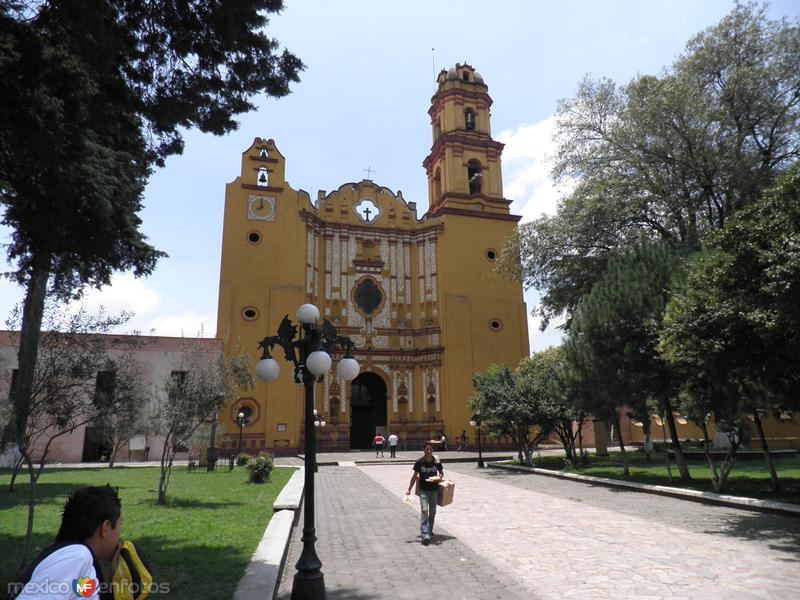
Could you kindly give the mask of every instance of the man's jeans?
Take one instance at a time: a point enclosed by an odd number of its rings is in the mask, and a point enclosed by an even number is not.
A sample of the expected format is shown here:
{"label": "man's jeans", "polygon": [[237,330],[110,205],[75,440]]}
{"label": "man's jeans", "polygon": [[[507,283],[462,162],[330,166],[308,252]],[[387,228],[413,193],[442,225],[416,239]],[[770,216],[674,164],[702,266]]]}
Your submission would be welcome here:
{"label": "man's jeans", "polygon": [[420,489],[420,502],[421,510],[420,531],[423,539],[429,539],[433,535],[433,531],[439,490],[424,490]]}

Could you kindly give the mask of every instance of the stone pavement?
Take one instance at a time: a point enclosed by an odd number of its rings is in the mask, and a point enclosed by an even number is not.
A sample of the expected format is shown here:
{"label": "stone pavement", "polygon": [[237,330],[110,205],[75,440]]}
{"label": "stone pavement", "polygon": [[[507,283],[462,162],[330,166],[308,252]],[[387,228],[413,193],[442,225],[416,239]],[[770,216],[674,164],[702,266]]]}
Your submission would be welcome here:
{"label": "stone pavement", "polygon": [[[322,561],[329,598],[407,598],[428,596],[445,599],[524,598],[555,600],[578,599],[787,600],[800,597],[800,519],[703,504],[517,472],[475,469],[474,464],[448,464],[445,458],[445,474],[456,483],[455,502],[437,512],[437,541],[427,548],[419,544],[417,501],[408,506],[401,501],[411,474],[409,465],[320,466],[317,482],[317,551]],[[301,526],[293,534],[278,598],[288,599],[301,547]]]}
{"label": "stone pavement", "polygon": [[[448,532],[445,525],[440,526],[439,518],[448,508],[441,508],[437,514],[436,535],[432,544],[426,547],[421,545],[419,534],[418,502],[413,510],[398,497],[375,482],[361,468],[353,466],[320,466],[315,485],[316,503],[317,552],[322,562],[328,600],[407,599],[434,598],[439,600],[495,599],[499,600],[538,599],[518,584],[513,574],[498,572],[479,555]],[[283,575],[277,598],[284,600],[290,599],[296,563],[301,553],[302,515],[291,540]],[[407,486],[411,475],[410,464],[368,467],[377,470],[388,469],[398,474],[397,486]]]}

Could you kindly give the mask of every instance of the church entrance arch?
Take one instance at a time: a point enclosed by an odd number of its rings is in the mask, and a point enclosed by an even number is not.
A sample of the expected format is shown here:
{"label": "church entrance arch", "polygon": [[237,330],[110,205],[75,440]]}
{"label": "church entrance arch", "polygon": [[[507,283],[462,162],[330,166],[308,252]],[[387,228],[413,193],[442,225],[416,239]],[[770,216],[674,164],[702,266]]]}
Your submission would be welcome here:
{"label": "church entrance arch", "polygon": [[369,449],[372,445],[372,440],[378,427],[386,428],[387,422],[387,390],[383,379],[375,373],[368,372],[360,374],[351,384],[350,397],[350,449]]}

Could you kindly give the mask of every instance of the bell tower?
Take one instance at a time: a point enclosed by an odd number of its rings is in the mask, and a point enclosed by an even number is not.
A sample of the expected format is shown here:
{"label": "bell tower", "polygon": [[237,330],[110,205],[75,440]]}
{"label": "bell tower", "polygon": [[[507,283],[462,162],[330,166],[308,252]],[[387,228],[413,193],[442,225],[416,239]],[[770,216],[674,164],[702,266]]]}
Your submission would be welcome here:
{"label": "bell tower", "polygon": [[430,153],[423,162],[427,174],[429,187],[429,215],[435,215],[455,211],[483,211],[509,215],[509,201],[503,198],[501,167],[501,155],[504,144],[491,139],[490,108],[492,101],[482,77],[472,66],[457,64],[446,72],[443,68],[437,78],[437,91],[432,98],[429,113],[432,125],[433,141]]}

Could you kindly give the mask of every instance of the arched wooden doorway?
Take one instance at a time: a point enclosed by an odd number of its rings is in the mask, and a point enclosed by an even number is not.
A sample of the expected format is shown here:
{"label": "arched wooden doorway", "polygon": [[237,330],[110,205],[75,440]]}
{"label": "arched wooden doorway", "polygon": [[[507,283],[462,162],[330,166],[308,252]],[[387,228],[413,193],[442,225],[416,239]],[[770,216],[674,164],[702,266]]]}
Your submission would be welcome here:
{"label": "arched wooden doorway", "polygon": [[377,427],[387,427],[387,410],[386,406],[387,394],[386,386],[381,377],[374,373],[367,372],[361,374],[352,382],[350,390],[350,449],[370,449]]}

